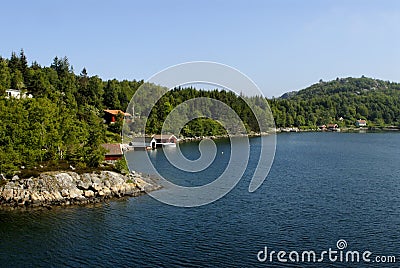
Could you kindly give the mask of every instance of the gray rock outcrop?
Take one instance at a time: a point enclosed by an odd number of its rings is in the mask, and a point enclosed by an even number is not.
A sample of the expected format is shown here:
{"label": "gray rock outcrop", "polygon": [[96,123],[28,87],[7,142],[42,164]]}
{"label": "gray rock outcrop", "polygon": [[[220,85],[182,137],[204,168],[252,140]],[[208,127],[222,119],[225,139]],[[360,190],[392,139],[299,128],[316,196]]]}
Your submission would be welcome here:
{"label": "gray rock outcrop", "polygon": [[37,207],[48,207],[58,205],[62,205],[84,204],[100,202],[107,199],[128,196],[136,196],[146,192],[156,190],[160,188],[156,183],[140,174],[134,172],[128,175],[123,175],[119,173],[108,171],[102,171],[95,173],[88,173],[80,174],[73,172],[46,172],[35,178],[21,179],[15,176],[0,187],[0,208]]}

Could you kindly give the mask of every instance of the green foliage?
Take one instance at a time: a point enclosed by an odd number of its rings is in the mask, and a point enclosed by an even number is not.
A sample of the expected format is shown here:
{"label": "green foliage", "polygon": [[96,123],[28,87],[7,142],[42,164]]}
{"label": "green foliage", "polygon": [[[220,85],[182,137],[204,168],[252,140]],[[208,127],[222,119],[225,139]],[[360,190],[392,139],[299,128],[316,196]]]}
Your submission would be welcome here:
{"label": "green foliage", "polygon": [[0,57],[0,96],[3,95],[4,95],[5,91],[11,87],[11,75],[7,60],[4,59]]}
{"label": "green foliage", "polygon": [[198,118],[191,121],[183,127],[181,134],[186,137],[207,136],[217,136],[226,135],[227,133],[225,129],[224,129],[222,125],[214,120],[207,118]]}
{"label": "green foliage", "polygon": [[[232,91],[216,90],[210,91],[202,90],[198,90],[191,88],[176,88],[170,91],[166,89],[157,88],[152,90],[159,92],[167,92],[156,103],[153,107],[146,123],[146,133],[160,133],[164,122],[169,112],[179,105],[188,100],[196,98],[197,104],[183,108],[182,115],[174,120],[179,126],[184,124],[177,121],[187,122],[185,114],[192,114],[202,117],[192,120],[183,127],[181,135],[191,137],[200,136],[224,135],[227,133],[221,123],[209,118],[223,118],[225,123],[236,122],[234,118],[230,118],[231,114],[228,110],[220,110],[225,106],[218,104],[221,102],[232,108],[244,124],[246,129],[242,129],[237,125],[226,125],[230,130],[236,134],[247,131],[260,132],[258,119],[265,120],[268,118],[265,114],[266,107],[262,106],[267,102],[258,96],[248,98],[237,96]],[[138,112],[142,119],[145,113],[148,112],[147,107],[138,107],[143,110],[136,109],[135,112]],[[145,100],[151,98],[151,96],[139,96]],[[220,102],[210,102],[210,99],[216,100]],[[148,103],[137,100],[140,103]],[[272,122],[266,123],[271,126]],[[132,128],[138,128],[137,126]]]}
{"label": "green foliage", "polygon": [[18,99],[0,99],[0,109],[1,126],[0,147],[2,156],[0,162],[0,171],[10,170],[14,171],[21,166],[31,167],[42,161],[61,160],[67,160],[73,163],[79,162],[83,162],[88,166],[97,166],[103,161],[104,153],[99,145],[105,141],[105,131],[100,118],[95,115],[92,111],[85,111],[85,117],[80,117],[80,111],[72,110],[67,108],[65,102],[61,101],[55,103],[46,98]]}
{"label": "green foliage", "polygon": [[[342,126],[353,126],[357,119],[366,119],[369,126],[377,126],[398,125],[400,121],[400,84],[363,77],[359,78],[350,78],[338,79],[328,82],[320,82],[298,92],[290,92],[277,99],[273,99],[269,101],[271,109],[274,115],[277,127],[295,126],[315,128],[319,125],[331,123],[335,122]],[[343,117],[342,123],[338,120]]]}
{"label": "green foliage", "polygon": [[[170,91],[166,88],[137,81],[102,80],[96,76],[90,76],[85,67],[78,76],[74,73],[67,57],[55,57],[50,67],[42,67],[35,62],[28,66],[26,57],[22,49],[19,54],[12,53],[10,59],[0,58],[0,172],[9,176],[23,167],[30,168],[47,161],[66,162],[84,168],[98,167],[104,158],[104,150],[100,145],[105,142],[121,142],[121,131],[129,133],[146,128],[146,133],[159,134],[169,113],[185,101],[196,98],[203,98],[204,106],[201,115],[192,110],[184,111],[199,118],[189,121],[187,117],[177,118],[182,127],[181,134],[185,136],[210,136],[225,135],[228,128],[236,133],[266,131],[258,126],[260,121],[265,125],[272,126],[273,119],[267,115],[266,100],[259,96],[248,97],[238,96],[231,92],[215,90],[209,91],[190,88],[176,88]],[[381,127],[391,125],[400,126],[400,84],[363,77],[339,79],[329,82],[321,81],[301,91],[288,93],[279,98],[268,100],[277,127],[296,126],[306,129],[314,129],[320,124],[337,123],[340,127],[354,125],[355,119],[366,119],[369,126]],[[122,119],[106,127],[102,121],[103,109],[118,109],[135,115],[132,123],[123,125]],[[5,91],[10,88],[20,89],[33,95],[33,99],[5,99]],[[244,127],[237,125],[227,112],[206,99],[218,100],[232,108],[244,124]],[[140,94],[135,95],[135,102],[144,104],[136,107],[128,107],[129,101],[141,85],[143,90]],[[119,169],[126,169],[125,160],[117,163]],[[214,120],[219,115],[223,122]],[[161,100],[154,99],[162,93]]]}
{"label": "green foliage", "polygon": [[125,158],[124,158],[117,160],[114,167],[117,171],[123,174],[125,174],[129,173],[129,169],[126,161]]}
{"label": "green foliage", "polygon": [[[60,58],[55,57],[50,67],[42,67],[34,62],[29,68],[23,49],[18,55],[13,52],[10,59],[4,59],[0,57],[0,173],[9,175],[20,169],[21,166],[32,167],[43,161],[67,161],[71,164],[97,168],[104,159],[104,150],[100,145],[108,140],[121,140],[120,136],[123,122],[119,121],[109,128],[115,133],[111,138],[106,137],[106,127],[103,123],[102,112],[104,108],[117,109],[126,109],[128,103],[133,94],[143,81],[121,81],[113,80],[108,83],[104,82],[97,76],[89,76],[86,69],[83,69],[80,75],[75,75],[67,57]],[[33,95],[33,99],[4,99],[5,91],[10,88],[21,89]]]}

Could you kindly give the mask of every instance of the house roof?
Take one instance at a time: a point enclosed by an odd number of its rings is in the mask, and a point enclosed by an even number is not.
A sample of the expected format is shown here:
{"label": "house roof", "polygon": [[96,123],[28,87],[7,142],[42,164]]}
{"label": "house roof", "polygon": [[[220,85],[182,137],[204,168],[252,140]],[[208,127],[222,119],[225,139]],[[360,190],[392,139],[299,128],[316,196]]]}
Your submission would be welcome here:
{"label": "house roof", "polygon": [[150,143],[153,139],[153,137],[145,136],[147,137],[134,137],[133,142],[134,142],[137,143],[135,142],[141,143],[139,142]]}
{"label": "house roof", "polygon": [[16,89],[7,89],[6,92],[11,92],[20,93],[23,91]]}
{"label": "house roof", "polygon": [[120,144],[102,144],[102,147],[106,149],[107,151],[105,155],[107,156],[114,155],[123,155],[122,150]]}
{"label": "house roof", "polygon": [[328,129],[330,127],[338,127],[338,125],[336,124],[331,123],[333,124],[327,124]]}
{"label": "house roof", "polygon": [[366,123],[366,120],[360,119],[356,121],[359,123]]}
{"label": "house roof", "polygon": [[171,134],[167,135],[168,134],[156,134],[158,135],[154,135],[153,138],[156,139],[170,139],[174,137],[176,139],[175,135]]}
{"label": "house roof", "polygon": [[124,111],[118,110],[104,110],[104,112],[114,115],[117,115],[121,113],[122,114],[124,114],[124,116],[132,116],[131,114],[123,112]]}

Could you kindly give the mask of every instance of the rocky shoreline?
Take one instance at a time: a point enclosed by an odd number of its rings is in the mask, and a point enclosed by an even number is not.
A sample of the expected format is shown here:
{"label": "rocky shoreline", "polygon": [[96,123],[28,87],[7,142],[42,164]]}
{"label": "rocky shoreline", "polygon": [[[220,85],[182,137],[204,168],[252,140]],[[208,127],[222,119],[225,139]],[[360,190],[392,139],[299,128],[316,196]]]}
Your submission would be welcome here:
{"label": "rocky shoreline", "polygon": [[147,192],[157,190],[161,188],[155,181],[148,176],[135,172],[125,175],[111,171],[103,171],[79,174],[75,172],[65,171],[66,172],[59,171],[55,172],[46,172],[42,173],[37,177],[33,177],[26,179],[21,179],[16,175],[10,180],[6,180],[0,181],[0,209],[13,209],[36,208],[44,207],[76,205],[89,204],[101,202],[109,199],[116,198],[137,196]]}
{"label": "rocky shoreline", "polygon": [[270,135],[272,133],[265,132],[259,133],[254,132],[247,134],[227,135],[208,136],[184,137],[179,139],[179,142],[185,143],[184,142],[200,141],[206,139],[216,140],[221,139],[227,139],[231,137],[257,137]]}

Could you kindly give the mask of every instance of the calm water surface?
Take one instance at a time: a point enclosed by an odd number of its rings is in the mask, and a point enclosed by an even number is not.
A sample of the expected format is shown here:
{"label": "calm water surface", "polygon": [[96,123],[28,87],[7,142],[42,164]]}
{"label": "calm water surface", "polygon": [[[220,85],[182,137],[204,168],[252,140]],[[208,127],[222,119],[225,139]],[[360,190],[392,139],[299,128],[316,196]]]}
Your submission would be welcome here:
{"label": "calm water surface", "polygon": [[[397,264],[379,265],[375,263],[322,263],[319,267],[400,267],[400,133],[364,134],[336,133],[294,133],[279,135],[275,160],[269,176],[262,186],[254,194],[247,191],[256,162],[251,158],[246,174],[233,191],[220,200],[206,206],[195,208],[178,208],[162,204],[148,196],[134,198],[88,207],[59,208],[48,211],[14,212],[0,212],[0,267],[64,267],[96,267],[217,267],[305,267],[307,263],[292,263],[258,262],[256,254],[266,246],[270,250],[298,251],[311,250],[318,252],[331,248],[336,250],[336,243],[340,238],[347,241],[347,250],[370,251],[375,255],[397,255]],[[209,170],[196,174],[187,174],[171,167],[166,161],[162,150],[149,153],[152,160],[159,168],[164,176],[181,185],[201,185],[211,181],[222,172],[229,158],[229,142],[217,141],[217,157]],[[199,156],[196,143],[188,143],[181,146],[183,152],[188,158],[195,159]],[[259,151],[260,138],[252,138],[250,150]],[[128,156],[131,166],[140,165],[134,154]],[[317,267],[314,262],[307,267]]]}

